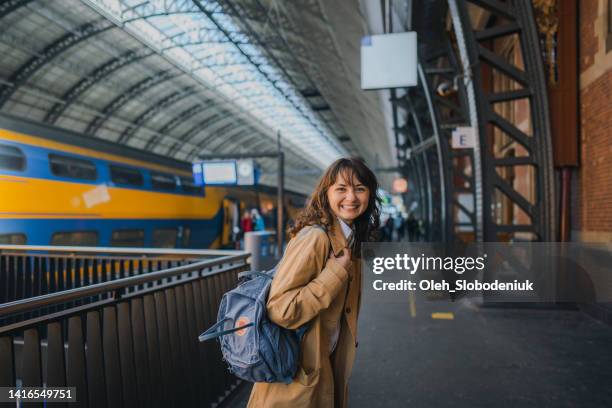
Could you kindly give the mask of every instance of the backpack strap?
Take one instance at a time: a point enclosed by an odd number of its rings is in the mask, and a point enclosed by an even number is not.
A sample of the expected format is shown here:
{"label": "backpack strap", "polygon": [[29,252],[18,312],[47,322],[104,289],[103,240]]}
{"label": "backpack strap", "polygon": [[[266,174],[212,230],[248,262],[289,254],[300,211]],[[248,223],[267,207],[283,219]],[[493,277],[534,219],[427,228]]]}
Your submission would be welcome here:
{"label": "backpack strap", "polygon": [[265,277],[269,279],[274,279],[272,278],[274,277],[269,274],[263,272],[255,271],[245,271],[247,272],[242,272],[238,274],[238,279],[245,278],[253,276],[257,276],[257,277],[261,276]]}
{"label": "backpack strap", "polygon": [[317,224],[312,224],[313,227],[318,228],[324,231],[329,242],[329,246],[328,244],[329,250],[331,252],[333,252],[331,241],[331,239],[328,234],[328,229],[324,226]]}
{"label": "backpack strap", "polygon": [[253,321],[245,325],[225,330],[219,330],[226,321],[230,319],[226,318],[219,321],[212,326],[204,332],[198,337],[199,341],[202,342],[220,337],[240,330],[254,325]]}
{"label": "backpack strap", "polygon": [[[295,330],[298,340],[300,343],[303,337],[310,328],[311,326],[311,322],[306,322],[305,324],[296,329]],[[329,237],[327,228],[326,227],[319,224],[311,224],[312,227],[320,229],[324,231],[329,242],[329,251],[332,251],[331,240]]]}

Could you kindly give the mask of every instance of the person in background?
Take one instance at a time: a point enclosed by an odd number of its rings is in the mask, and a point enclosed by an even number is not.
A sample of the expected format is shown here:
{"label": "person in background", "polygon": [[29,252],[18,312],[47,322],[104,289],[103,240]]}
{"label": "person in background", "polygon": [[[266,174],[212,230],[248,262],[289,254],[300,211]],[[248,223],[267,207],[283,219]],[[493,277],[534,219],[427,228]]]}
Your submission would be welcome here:
{"label": "person in background", "polygon": [[243,249],[244,245],[245,233],[253,231],[253,224],[250,212],[247,208],[243,213],[242,217],[239,224],[240,229],[239,238],[238,249]]}
{"label": "person in background", "polygon": [[416,239],[418,241],[424,240],[427,235],[427,231],[428,227],[427,221],[423,219],[418,219],[417,222],[417,227],[418,225]]}
{"label": "person in background", "polygon": [[241,226],[242,232],[244,235],[244,233],[253,231],[253,221],[250,212],[247,210],[245,210],[242,217],[241,222]]}
{"label": "person in background", "polygon": [[385,241],[390,242],[394,241],[393,240],[393,230],[394,224],[393,219],[390,215],[385,222],[384,226],[385,234]]}
{"label": "person in background", "polygon": [[264,231],[265,229],[265,223],[263,217],[262,217],[257,209],[252,209],[251,214],[253,225],[254,232],[255,231]]}
{"label": "person in background", "polygon": [[383,213],[380,217],[378,233],[377,232],[377,237],[379,242],[386,242],[387,240],[386,222],[388,215]]}
{"label": "person in background", "polygon": [[401,213],[398,213],[395,218],[394,221],[395,228],[396,232],[396,239],[399,243],[400,242],[402,241],[404,237],[405,227],[405,221]]}
{"label": "person in background", "polygon": [[408,220],[406,222],[406,227],[408,234],[409,241],[413,242],[417,240],[418,231],[419,227],[418,222],[415,217],[413,213],[412,212],[409,216]]}

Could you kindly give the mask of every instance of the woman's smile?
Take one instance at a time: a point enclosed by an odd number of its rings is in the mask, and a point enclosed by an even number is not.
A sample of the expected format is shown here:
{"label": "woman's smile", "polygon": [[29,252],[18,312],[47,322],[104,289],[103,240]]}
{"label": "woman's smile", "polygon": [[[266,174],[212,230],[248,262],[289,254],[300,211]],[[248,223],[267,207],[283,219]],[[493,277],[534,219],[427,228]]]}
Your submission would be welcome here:
{"label": "woman's smile", "polygon": [[340,205],[340,210],[344,212],[355,212],[359,210],[360,206],[359,204],[347,204],[343,205]]}

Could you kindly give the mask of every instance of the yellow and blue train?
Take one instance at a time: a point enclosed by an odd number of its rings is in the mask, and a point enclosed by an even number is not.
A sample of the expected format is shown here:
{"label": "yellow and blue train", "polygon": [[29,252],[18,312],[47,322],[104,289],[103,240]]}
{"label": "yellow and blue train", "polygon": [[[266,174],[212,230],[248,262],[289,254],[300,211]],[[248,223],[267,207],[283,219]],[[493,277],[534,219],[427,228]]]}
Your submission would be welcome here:
{"label": "yellow and blue train", "polygon": [[[258,208],[269,217],[268,227],[274,228],[272,217],[276,210],[276,190],[269,187],[199,187],[194,184],[190,164],[110,142],[0,114],[0,244],[59,245],[187,248],[216,248],[233,246],[235,228],[243,211],[249,208]],[[290,219],[305,204],[306,196],[286,191],[285,207]]]}

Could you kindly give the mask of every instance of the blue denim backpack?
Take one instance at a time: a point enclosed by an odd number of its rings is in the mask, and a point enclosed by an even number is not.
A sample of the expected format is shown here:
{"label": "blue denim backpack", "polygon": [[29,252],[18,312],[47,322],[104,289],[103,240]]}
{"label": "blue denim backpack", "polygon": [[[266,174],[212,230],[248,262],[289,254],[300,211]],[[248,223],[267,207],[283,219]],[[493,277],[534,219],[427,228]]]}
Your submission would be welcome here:
{"label": "blue denim backpack", "polygon": [[305,325],[296,330],[290,330],[279,326],[268,319],[266,306],[269,289],[277,267],[267,272],[246,272],[239,275],[242,281],[236,288],[225,293],[220,304],[216,323],[198,337],[200,341],[220,338],[221,352],[232,373],[241,379],[252,382],[278,382],[291,383],[297,370],[300,348],[300,342],[309,325]]}

